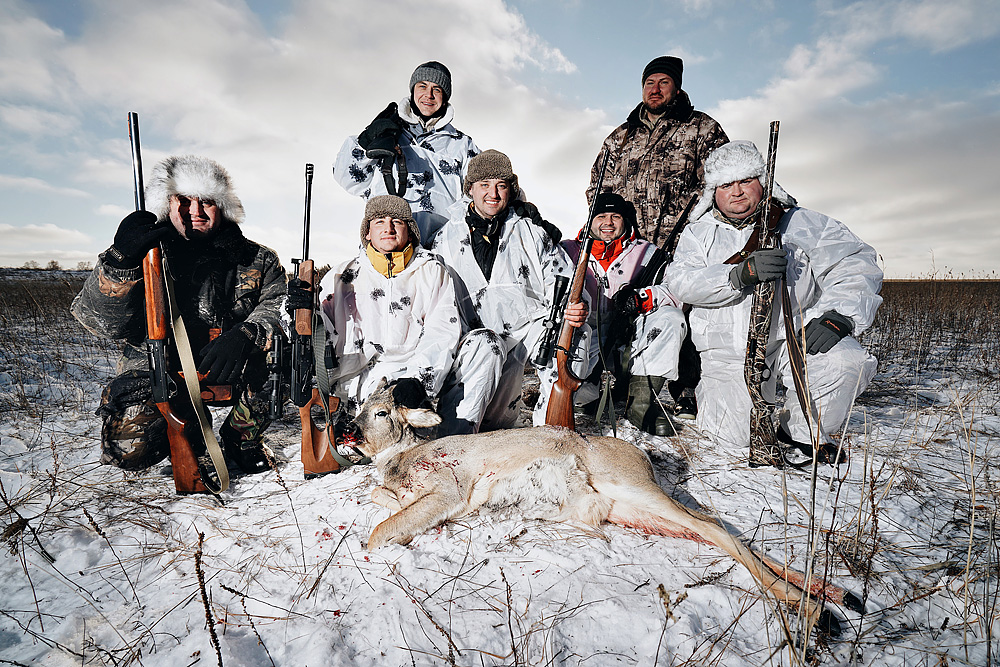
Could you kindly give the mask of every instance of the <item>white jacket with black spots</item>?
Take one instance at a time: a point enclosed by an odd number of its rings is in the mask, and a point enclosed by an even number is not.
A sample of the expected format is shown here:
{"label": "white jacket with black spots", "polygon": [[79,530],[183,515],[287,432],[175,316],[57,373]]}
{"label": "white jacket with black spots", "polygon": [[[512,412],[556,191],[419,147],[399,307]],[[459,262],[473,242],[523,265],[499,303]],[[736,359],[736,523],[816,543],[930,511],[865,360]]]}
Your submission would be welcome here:
{"label": "white jacket with black spots", "polygon": [[534,224],[529,217],[518,215],[512,206],[508,208],[501,233],[491,276],[488,282],[474,257],[466,212],[470,203],[468,198],[452,207],[450,220],[443,226],[435,239],[432,251],[440,256],[456,277],[456,290],[463,323],[467,330],[483,327],[490,329],[500,336],[509,351],[522,341],[529,352],[537,345],[551,302],[556,275],[572,276],[572,265],[564,250],[542,226]]}
{"label": "white jacket with black spots", "polygon": [[[428,248],[437,230],[447,221],[450,207],[463,196],[464,180],[469,160],[480,152],[470,136],[466,135],[451,124],[454,114],[454,107],[449,103],[444,115],[425,126],[412,111],[408,96],[398,103],[398,115],[404,126],[399,141],[408,172],[406,190],[403,197],[410,205],[420,231],[422,245]],[[348,193],[368,199],[372,196],[392,193],[387,192],[379,163],[368,158],[358,143],[356,135],[347,138],[339,151],[333,169],[334,178]],[[393,166],[393,180],[398,186],[398,173]]]}
{"label": "white jacket with black spots", "polygon": [[[788,253],[787,279],[796,329],[828,311],[835,311],[850,318],[854,324],[853,335],[857,336],[871,325],[882,299],[879,295],[883,278],[875,250],[850,231],[843,223],[815,211],[794,207],[785,213],[779,224],[783,247]],[[672,262],[666,269],[666,279],[672,292],[683,301],[693,306],[689,319],[694,343],[702,351],[727,351],[736,357],[745,353],[753,289],[732,287],[729,276],[735,265],[722,263],[744,247],[753,229],[752,225],[740,229],[717,219],[710,210],[683,230]],[[779,299],[776,303],[768,352],[773,354],[784,338]]]}
{"label": "white jacket with black spots", "polygon": [[374,268],[364,249],[354,258],[334,268],[325,278],[322,293],[328,295],[321,305],[328,343],[333,346],[339,365],[329,372],[335,394],[359,405],[372,392],[383,377],[390,381],[408,376],[420,380],[431,398],[438,394],[453,363],[462,332],[452,277],[440,259],[418,246],[407,266],[393,278],[388,278]]}

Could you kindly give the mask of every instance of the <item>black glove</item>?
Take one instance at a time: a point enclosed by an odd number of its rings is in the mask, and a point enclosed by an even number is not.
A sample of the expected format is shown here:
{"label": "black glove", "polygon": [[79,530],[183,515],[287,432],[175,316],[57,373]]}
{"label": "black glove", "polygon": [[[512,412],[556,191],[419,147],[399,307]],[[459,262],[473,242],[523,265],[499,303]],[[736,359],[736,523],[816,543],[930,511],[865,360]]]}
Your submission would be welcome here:
{"label": "black glove", "polygon": [[251,323],[245,323],[220,335],[203,348],[200,353],[202,360],[198,368],[199,373],[207,374],[206,381],[222,384],[232,384],[239,380],[248,359],[255,350],[259,350],[254,341],[258,325]]}
{"label": "black glove", "polygon": [[295,311],[301,309],[306,309],[313,310],[315,302],[314,296],[309,283],[294,277],[293,279],[288,282],[286,290],[287,297],[285,304],[285,310],[291,317],[295,318]]}
{"label": "black glove", "polygon": [[784,276],[787,263],[786,251],[781,248],[755,250],[754,252],[730,272],[730,279],[735,287],[739,289],[752,286],[758,283],[777,280]]}
{"label": "black glove", "polygon": [[402,125],[397,113],[397,103],[392,102],[383,111],[379,113],[358,137],[357,141],[360,147],[366,151],[366,155],[371,159],[377,159],[395,156],[395,147],[402,130]]}
{"label": "black glove", "polygon": [[626,283],[612,298],[615,316],[631,321],[636,319],[640,311],[640,301],[638,291],[630,285]]}
{"label": "black glove", "polygon": [[827,352],[843,338],[851,334],[853,330],[853,322],[848,318],[834,311],[828,311],[820,317],[814,319],[807,324],[804,331],[806,351],[807,354],[819,354]]}
{"label": "black glove", "polygon": [[117,269],[135,268],[140,265],[146,253],[174,230],[172,223],[168,220],[157,224],[157,215],[146,211],[135,211],[124,218],[121,222],[114,238],[114,243],[105,254],[104,261]]}

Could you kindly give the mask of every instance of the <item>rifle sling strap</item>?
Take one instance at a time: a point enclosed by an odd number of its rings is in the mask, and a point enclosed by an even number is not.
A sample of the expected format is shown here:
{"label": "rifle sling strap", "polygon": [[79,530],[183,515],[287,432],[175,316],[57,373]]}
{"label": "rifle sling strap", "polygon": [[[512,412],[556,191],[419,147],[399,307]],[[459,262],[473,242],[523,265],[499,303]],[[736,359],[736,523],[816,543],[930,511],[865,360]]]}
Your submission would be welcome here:
{"label": "rifle sling strap", "polygon": [[[753,252],[760,248],[759,228],[755,226],[751,235],[742,249],[731,256],[722,263],[726,264],[736,264],[744,260]],[[786,211],[776,201],[772,201],[770,219],[768,222],[768,232],[775,232],[781,219]]]}
{"label": "rifle sling strap", "polygon": [[313,351],[314,367],[317,388],[320,394],[321,403],[326,421],[328,447],[332,457],[339,465],[341,469],[347,468],[357,464],[366,464],[372,461],[366,457],[356,462],[352,461],[340,454],[337,450],[335,439],[335,416],[339,417],[341,411],[339,407],[332,414],[329,407],[331,392],[331,386],[325,353],[327,345],[325,326],[318,311],[314,310],[313,314],[311,347]]}
{"label": "rifle sling strap", "polygon": [[175,342],[183,373],[183,377],[193,409],[197,417],[206,448],[219,479],[219,486],[215,487],[211,480],[202,475],[202,481],[212,493],[219,494],[227,489],[230,481],[223,453],[214,434],[211,422],[207,415],[206,409],[201,398],[201,389],[188,335],[176,301],[173,283],[166,256],[163,256],[163,272]]}
{"label": "rifle sling strap", "polygon": [[[398,144],[395,148],[396,155],[395,160],[387,157],[381,159],[380,166],[387,193],[394,196],[403,197],[407,189],[408,171],[405,158]],[[399,183],[397,187],[393,181],[392,168],[394,163],[396,165]]]}

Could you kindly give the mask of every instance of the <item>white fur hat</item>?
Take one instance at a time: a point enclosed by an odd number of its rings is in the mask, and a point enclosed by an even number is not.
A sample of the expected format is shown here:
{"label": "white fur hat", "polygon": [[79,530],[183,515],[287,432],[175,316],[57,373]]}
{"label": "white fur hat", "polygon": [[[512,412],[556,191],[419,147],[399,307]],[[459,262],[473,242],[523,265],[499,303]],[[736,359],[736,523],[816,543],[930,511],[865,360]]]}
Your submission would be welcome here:
{"label": "white fur hat", "polygon": [[[738,140],[724,144],[711,153],[705,162],[705,188],[703,194],[691,213],[690,220],[696,220],[713,207],[715,190],[719,186],[754,177],[763,185],[766,168],[766,161],[752,141]],[[772,197],[784,206],[794,206],[797,201],[774,182]]]}
{"label": "white fur hat", "polygon": [[207,158],[191,155],[167,157],[155,165],[145,188],[145,202],[147,210],[157,215],[158,219],[163,220],[169,216],[169,199],[172,194],[213,200],[225,218],[237,224],[244,222],[245,213],[241,202],[234,192],[229,174],[223,167],[216,162]]}

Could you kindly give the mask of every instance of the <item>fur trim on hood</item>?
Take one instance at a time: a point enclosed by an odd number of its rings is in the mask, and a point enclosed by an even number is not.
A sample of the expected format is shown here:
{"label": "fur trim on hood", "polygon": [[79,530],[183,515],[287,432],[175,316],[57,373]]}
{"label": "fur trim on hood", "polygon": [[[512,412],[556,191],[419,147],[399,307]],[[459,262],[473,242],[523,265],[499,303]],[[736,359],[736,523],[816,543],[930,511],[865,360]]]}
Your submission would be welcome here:
{"label": "fur trim on hood", "polygon": [[[752,141],[738,140],[724,144],[711,153],[705,162],[705,188],[701,197],[691,212],[690,220],[696,220],[713,208],[715,191],[717,187],[749,178],[756,177],[763,187],[766,168],[766,161]],[[796,206],[796,200],[775,182],[773,186],[772,198],[784,207]]]}
{"label": "fur trim on hood", "polygon": [[157,215],[159,220],[166,220],[169,215],[169,200],[171,195],[180,195],[202,199],[210,199],[215,202],[225,219],[238,224],[245,220],[245,212],[241,202],[233,190],[231,179],[227,171],[215,161],[200,156],[186,155],[168,157],[155,165],[145,188],[145,202],[147,210]]}
{"label": "fur trim on hood", "polygon": [[412,125],[420,125],[426,131],[430,131],[436,128],[442,128],[451,123],[454,118],[454,108],[449,101],[444,101],[444,112],[442,115],[429,118],[425,121],[417,114],[413,110],[408,96],[398,102],[397,107],[397,113],[401,120]]}

